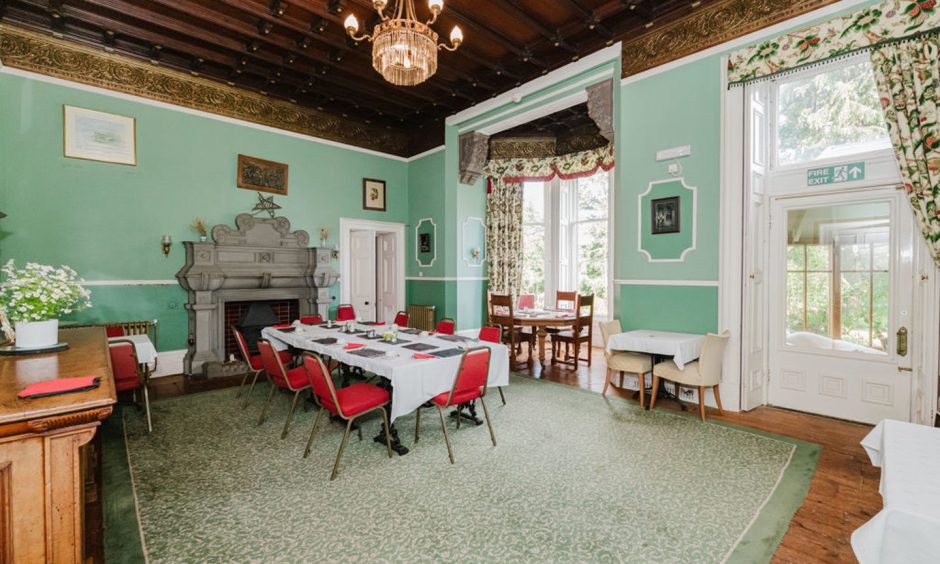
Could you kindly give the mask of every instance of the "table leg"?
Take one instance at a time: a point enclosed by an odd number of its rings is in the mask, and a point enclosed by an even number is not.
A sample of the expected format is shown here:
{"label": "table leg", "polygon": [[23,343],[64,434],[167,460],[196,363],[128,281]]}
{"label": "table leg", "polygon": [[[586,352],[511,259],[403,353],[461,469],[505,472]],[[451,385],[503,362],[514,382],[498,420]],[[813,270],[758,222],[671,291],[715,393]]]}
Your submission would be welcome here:
{"label": "table leg", "polygon": [[[409,449],[402,444],[396,427],[394,423],[390,423],[389,429],[389,433],[391,437],[391,449],[400,456],[408,455]],[[373,441],[385,445],[385,423],[382,421],[379,434],[375,436]],[[391,382],[383,378],[378,385],[389,391],[391,397],[393,396]],[[390,416],[392,412],[392,405],[391,400],[386,407]]]}
{"label": "table leg", "polygon": [[545,344],[546,340],[547,332],[544,327],[539,327],[537,330],[537,334],[539,353],[539,360],[541,365],[544,366],[545,364]]}
{"label": "table leg", "polygon": [[[483,424],[484,421],[477,417],[475,401],[473,401],[457,405],[455,410],[450,413],[450,417],[458,421],[462,418],[471,422],[478,426]],[[466,409],[467,413],[464,413],[464,409]]]}

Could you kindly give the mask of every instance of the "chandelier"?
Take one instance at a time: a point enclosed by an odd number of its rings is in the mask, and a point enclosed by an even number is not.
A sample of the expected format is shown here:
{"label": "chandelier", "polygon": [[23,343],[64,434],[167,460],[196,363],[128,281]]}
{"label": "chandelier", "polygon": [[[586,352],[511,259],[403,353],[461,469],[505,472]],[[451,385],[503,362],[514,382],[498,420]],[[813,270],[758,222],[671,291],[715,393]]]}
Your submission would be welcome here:
{"label": "chandelier", "polygon": [[463,43],[463,35],[459,26],[454,26],[450,35],[450,45],[438,44],[438,34],[430,28],[443,9],[443,0],[427,0],[431,18],[425,23],[421,23],[416,16],[413,0],[398,0],[394,16],[385,15],[387,0],[373,0],[373,5],[382,21],[375,26],[372,35],[365,34],[358,37],[359,23],[355,16],[351,14],[346,19],[344,24],[347,32],[355,41],[368,40],[373,43],[373,66],[388,82],[400,86],[413,86],[422,83],[437,71],[437,50],[442,49],[454,51]]}

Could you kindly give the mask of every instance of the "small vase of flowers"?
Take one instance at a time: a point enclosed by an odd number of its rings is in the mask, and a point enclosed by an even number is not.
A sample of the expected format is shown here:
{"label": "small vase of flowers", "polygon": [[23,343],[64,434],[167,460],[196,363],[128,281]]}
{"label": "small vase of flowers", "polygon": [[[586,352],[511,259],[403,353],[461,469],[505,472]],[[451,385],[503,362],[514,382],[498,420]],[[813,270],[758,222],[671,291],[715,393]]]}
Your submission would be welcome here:
{"label": "small vase of flowers", "polygon": [[1,268],[6,280],[0,291],[0,296],[6,316],[15,326],[15,344],[17,348],[39,348],[56,345],[58,341],[58,318],[91,307],[90,291],[81,285],[82,280],[73,269],[67,266],[55,267],[28,262],[23,269],[18,269],[11,259]]}
{"label": "small vase of flowers", "polygon": [[204,219],[200,217],[196,217],[190,225],[190,229],[195,232],[199,235],[199,240],[203,242],[207,241],[208,231],[207,226]]}

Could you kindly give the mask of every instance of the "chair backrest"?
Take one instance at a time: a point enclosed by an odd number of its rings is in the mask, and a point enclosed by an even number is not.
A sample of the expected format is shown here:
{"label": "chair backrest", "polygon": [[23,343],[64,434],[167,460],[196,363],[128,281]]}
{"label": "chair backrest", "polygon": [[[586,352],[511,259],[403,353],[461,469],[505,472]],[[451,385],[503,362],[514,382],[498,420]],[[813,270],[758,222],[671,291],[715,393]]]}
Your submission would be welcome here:
{"label": "chair backrest", "polygon": [[589,331],[593,324],[594,302],[594,294],[588,295],[578,295],[576,299],[576,306],[575,311],[577,318],[576,324],[578,328],[585,327],[589,327]]}
{"label": "chair backrest", "polygon": [[456,375],[452,389],[448,397],[447,405],[451,405],[451,400],[455,392],[469,390],[480,390],[481,396],[485,395],[489,369],[491,350],[487,347],[476,347],[465,351]]}
{"label": "chair backrest", "polygon": [[236,340],[237,345],[243,361],[250,364],[250,355],[247,343],[242,332],[235,326],[231,326],[232,332]]}
{"label": "chair backrest", "polygon": [[534,294],[521,294],[518,299],[517,305],[518,309],[534,309],[536,301]]}
{"label": "chair backrest", "polygon": [[480,330],[478,337],[480,340],[489,342],[498,343],[501,341],[501,328],[497,325],[485,325]]}
{"label": "chair backrest", "polygon": [[107,338],[121,337],[126,336],[126,329],[121,325],[106,325],[105,327],[106,333]]}
{"label": "chair backrest", "polygon": [[408,327],[409,323],[409,314],[405,311],[399,311],[396,315],[394,320],[394,324],[400,327]]}
{"label": "chair backrest", "polygon": [[555,308],[563,310],[574,310],[576,306],[577,292],[571,291],[556,291],[556,295]]}
{"label": "chair backrest", "polygon": [[355,310],[351,304],[340,304],[337,309],[337,314],[336,321],[342,322],[345,321],[352,321],[356,319]]}
{"label": "chair backrest", "polygon": [[302,316],[299,320],[301,324],[309,325],[322,323],[323,319],[321,315],[314,315],[310,316]]}
{"label": "chair backrest", "polygon": [[453,335],[455,332],[455,319],[444,317],[436,324],[435,332],[449,335]]}
{"label": "chair backrest", "polygon": [[621,333],[623,332],[621,324],[619,320],[616,319],[608,322],[599,324],[606,356],[610,355],[606,350],[610,336]]}
{"label": "chair backrest", "polygon": [[310,382],[311,388],[316,399],[319,405],[331,412],[343,416],[337,399],[335,386],[328,370],[319,356],[310,352],[306,352],[303,356],[303,365]]}
{"label": "chair backrest", "polygon": [[706,335],[699,361],[699,372],[702,378],[701,385],[706,386],[716,385],[720,382],[722,369],[724,352],[730,337],[730,332],[726,330],[719,335],[710,333]]}
{"label": "chair backrest", "polygon": [[257,342],[258,349],[261,356],[262,366],[265,371],[274,384],[279,387],[286,388],[293,390],[288,379],[281,359],[274,347],[267,339],[259,339]]}
{"label": "chair backrest", "polygon": [[109,343],[109,353],[111,361],[112,373],[113,377],[116,382],[127,381],[133,381],[140,385],[141,379],[141,375],[138,366],[139,366],[134,343],[128,340],[116,340]]}
{"label": "chair backrest", "polygon": [[513,300],[511,295],[495,294],[491,294],[489,298],[488,307],[488,315],[490,323],[495,323],[506,326],[510,326],[513,324],[514,310]]}

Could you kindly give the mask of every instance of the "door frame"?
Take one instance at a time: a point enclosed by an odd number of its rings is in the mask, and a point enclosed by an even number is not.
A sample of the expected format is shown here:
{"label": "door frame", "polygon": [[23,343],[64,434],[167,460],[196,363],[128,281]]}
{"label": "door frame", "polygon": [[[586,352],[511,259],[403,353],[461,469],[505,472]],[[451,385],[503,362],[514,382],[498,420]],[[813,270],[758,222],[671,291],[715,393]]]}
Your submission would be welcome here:
{"label": "door frame", "polygon": [[340,240],[339,244],[340,252],[340,303],[350,303],[350,293],[349,286],[345,281],[350,280],[350,262],[348,252],[350,248],[350,232],[360,230],[394,234],[399,255],[396,264],[398,287],[398,310],[404,310],[406,302],[405,275],[405,256],[407,252],[405,248],[405,224],[401,223],[340,217]]}

